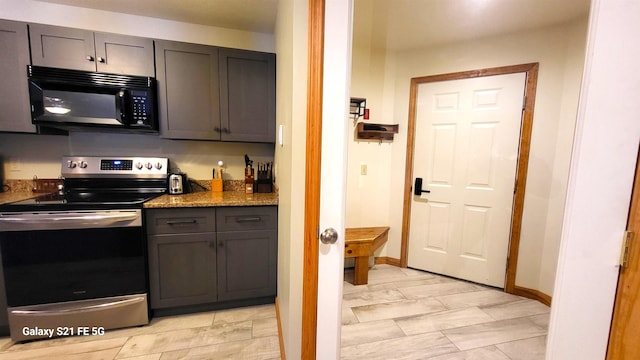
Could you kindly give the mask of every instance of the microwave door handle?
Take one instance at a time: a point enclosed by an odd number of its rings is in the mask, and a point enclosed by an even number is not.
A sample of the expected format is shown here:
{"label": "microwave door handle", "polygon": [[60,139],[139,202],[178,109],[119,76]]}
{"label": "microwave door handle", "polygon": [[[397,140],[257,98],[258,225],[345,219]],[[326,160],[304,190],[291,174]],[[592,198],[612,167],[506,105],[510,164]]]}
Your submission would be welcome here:
{"label": "microwave door handle", "polygon": [[119,90],[117,98],[118,96],[119,114],[120,119],[116,119],[122,124],[126,124],[128,119],[126,117],[126,91],[124,90]]}

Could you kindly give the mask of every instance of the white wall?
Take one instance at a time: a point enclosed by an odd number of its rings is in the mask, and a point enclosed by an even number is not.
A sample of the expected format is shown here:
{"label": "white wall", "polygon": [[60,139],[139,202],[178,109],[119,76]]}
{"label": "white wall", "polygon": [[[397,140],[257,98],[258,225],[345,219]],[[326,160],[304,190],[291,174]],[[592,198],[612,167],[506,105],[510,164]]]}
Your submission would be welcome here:
{"label": "white wall", "polygon": [[[399,124],[400,132],[392,143],[352,142],[349,147],[349,164],[347,226],[389,225],[391,229],[387,243],[380,255],[399,259],[402,216],[410,78],[414,77],[533,62],[540,62],[528,180],[525,198],[517,285],[540,290],[550,296],[553,288],[563,206],[567,183],[569,159],[576,113],[586,33],[586,19],[562,26],[413,51],[381,54],[373,50],[361,49],[359,38],[354,39],[354,54],[352,92],[354,96],[365,97],[373,115],[370,122],[391,123]],[[360,163],[367,163],[370,176],[359,175]],[[362,7],[356,7],[356,19],[358,23]]]}
{"label": "white wall", "polygon": [[[244,153],[248,154],[254,161],[273,161],[274,148],[273,144],[240,144],[216,142],[163,140],[157,136],[92,133],[75,133],[68,137],[0,133],[0,160],[3,164],[5,179],[29,179],[36,175],[41,178],[60,176],[60,160],[63,155],[110,155],[115,156],[138,155],[170,157],[173,166],[177,166],[191,177],[197,179],[210,179],[213,165],[222,159],[226,164],[226,179],[244,179]],[[0,19],[56,25],[146,37],[271,52],[275,52],[275,37],[271,34],[256,33],[115,13],[28,0],[0,0]]]}
{"label": "white wall", "polygon": [[306,1],[280,0],[279,4],[276,31],[276,38],[278,59],[277,64],[277,124],[284,126],[283,146],[276,145],[275,154],[276,172],[276,181],[279,187],[278,246],[278,299],[285,352],[287,359],[299,359],[301,355],[302,301],[302,288],[304,248],[304,209],[306,146],[306,98],[307,60],[307,29],[308,7]]}
{"label": "white wall", "polygon": [[[638,152],[640,103],[637,99],[640,92],[640,75],[632,70],[640,61],[640,44],[636,39],[640,26],[637,16],[640,12],[640,2],[624,0],[595,0],[592,4],[592,15],[589,27],[589,42],[574,146],[557,276],[549,330],[546,358],[551,360],[562,359],[605,359],[611,318],[618,277],[618,264],[623,234],[626,226]],[[637,346],[637,342],[629,341],[627,346]]]}

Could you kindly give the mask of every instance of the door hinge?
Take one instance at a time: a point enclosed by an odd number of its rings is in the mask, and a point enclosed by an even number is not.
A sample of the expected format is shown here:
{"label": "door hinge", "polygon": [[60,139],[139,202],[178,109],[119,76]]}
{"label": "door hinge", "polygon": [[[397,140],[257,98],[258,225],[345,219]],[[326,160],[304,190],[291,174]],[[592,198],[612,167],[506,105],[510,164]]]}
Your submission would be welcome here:
{"label": "door hinge", "polygon": [[620,262],[621,269],[624,269],[628,267],[629,261],[630,248],[634,233],[631,231],[626,230],[623,236],[623,240],[621,253]]}

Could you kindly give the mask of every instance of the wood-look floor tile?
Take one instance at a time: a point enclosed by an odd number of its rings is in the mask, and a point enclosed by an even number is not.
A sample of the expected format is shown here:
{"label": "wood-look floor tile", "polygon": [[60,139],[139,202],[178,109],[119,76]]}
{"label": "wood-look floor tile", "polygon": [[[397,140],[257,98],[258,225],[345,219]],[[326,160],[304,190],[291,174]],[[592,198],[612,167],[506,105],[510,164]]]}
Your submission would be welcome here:
{"label": "wood-look floor tile", "polygon": [[481,348],[458,352],[443,355],[434,357],[428,360],[511,360],[511,359],[494,346],[488,346],[490,347]]}
{"label": "wood-look floor tile", "polygon": [[355,292],[343,295],[342,307],[351,307],[351,308],[360,306],[377,304],[380,303],[393,302],[407,299],[397,290],[382,290],[378,291]]}
{"label": "wood-look floor tile", "polygon": [[491,322],[475,325],[445,330],[441,331],[461,350],[465,350],[508,342],[518,340],[540,336],[546,334],[546,329],[535,324],[527,318],[518,318]]}
{"label": "wood-look floor tile", "polygon": [[393,320],[383,320],[381,321],[375,321],[342,326],[341,331],[341,346],[348,346],[379,341],[387,339],[391,339],[406,336],[403,332],[396,324]]}
{"label": "wood-look floor tile", "polygon": [[351,308],[347,307],[342,307],[342,325],[347,325],[352,324],[360,322],[359,321],[353,312]]}
{"label": "wood-look floor tile", "polygon": [[125,360],[160,360],[162,355],[161,353],[159,353],[155,354],[145,355],[128,358],[122,359]]}
{"label": "wood-look floor tile", "polygon": [[452,309],[471,307],[477,307],[494,305],[523,300],[524,298],[496,290],[482,290],[484,291],[469,292],[458,294],[439,296],[435,298],[442,302],[447,308]]}
{"label": "wood-look floor tile", "polygon": [[267,304],[269,305],[253,306],[224,310],[215,313],[214,324],[239,322],[243,321],[276,317],[275,305],[271,304]]}
{"label": "wood-look floor tile", "polygon": [[[7,351],[0,353],[0,360],[45,359],[65,359],[69,358],[78,359],[97,359],[106,358],[113,359],[120,349],[128,339],[126,338],[120,338],[101,340],[88,341],[74,344],[65,344],[56,346],[52,346],[44,348],[24,349],[17,347],[12,347]],[[110,357],[104,357],[109,354],[114,354]]]}
{"label": "wood-look floor tile", "polygon": [[538,337],[515,341],[496,345],[498,349],[505,353],[511,360],[545,360],[546,342],[546,336],[540,336]]}
{"label": "wood-look floor tile", "polygon": [[222,343],[226,342],[251,339],[252,321],[245,321],[236,323],[224,323],[208,327],[171,331],[155,334],[132,336],[124,345],[117,359],[157,353]]}
{"label": "wood-look floor tile", "polygon": [[274,316],[273,318],[257,319],[252,321],[253,326],[252,327],[252,336],[253,338],[269,336],[278,336],[277,320]]}
{"label": "wood-look floor tile", "polygon": [[341,350],[341,359],[346,360],[354,359],[381,360],[387,360],[391,359],[398,360],[424,359],[443,354],[452,353],[458,351],[455,345],[450,342],[443,334],[439,332],[409,336],[375,342],[343,347]]}
{"label": "wood-look floor tile", "polygon": [[360,322],[372,321],[396,318],[432,313],[447,310],[439,301],[431,298],[427,299],[409,300],[363,306],[351,308]]}
{"label": "wood-look floor tile", "polygon": [[543,314],[531,316],[528,318],[537,325],[542,327],[548,330],[550,315],[548,312],[547,314]]}
{"label": "wood-look floor tile", "polygon": [[429,284],[410,287],[405,287],[398,289],[407,299],[414,299],[432,297],[471,292],[481,291],[486,289],[477,285],[465,282],[447,282],[443,283]]}
{"label": "wood-look floor tile", "polygon": [[496,320],[501,320],[543,314],[547,314],[551,311],[549,307],[537,301],[528,299],[525,300],[490,306],[481,307],[482,310]]}
{"label": "wood-look floor tile", "polygon": [[383,283],[368,285],[368,291],[391,290],[398,290],[402,288],[415,286],[435,284],[439,284],[449,282],[455,282],[449,279],[438,277],[434,277],[432,278],[421,279],[405,280],[395,281]]}
{"label": "wood-look floor tile", "polygon": [[279,341],[277,336],[272,336],[247,340],[228,342],[213,345],[201,346],[175,352],[170,352],[164,353],[160,360],[219,360],[266,360],[277,359],[280,357],[279,348]]}
{"label": "wood-look floor tile", "polygon": [[396,322],[406,335],[411,335],[473,325],[494,321],[491,317],[481,310],[476,307],[471,308],[452,310],[428,314],[424,314],[400,319],[396,319]]}

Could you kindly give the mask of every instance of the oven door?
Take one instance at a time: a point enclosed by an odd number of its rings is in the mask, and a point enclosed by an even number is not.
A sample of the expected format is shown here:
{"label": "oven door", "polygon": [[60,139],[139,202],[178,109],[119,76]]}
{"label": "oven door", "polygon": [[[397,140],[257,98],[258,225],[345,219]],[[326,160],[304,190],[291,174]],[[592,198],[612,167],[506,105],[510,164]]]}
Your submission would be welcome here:
{"label": "oven door", "polygon": [[145,254],[146,247],[141,218],[141,209],[123,210],[5,213],[0,214],[0,245],[7,297],[9,307],[63,302],[147,293]]}

